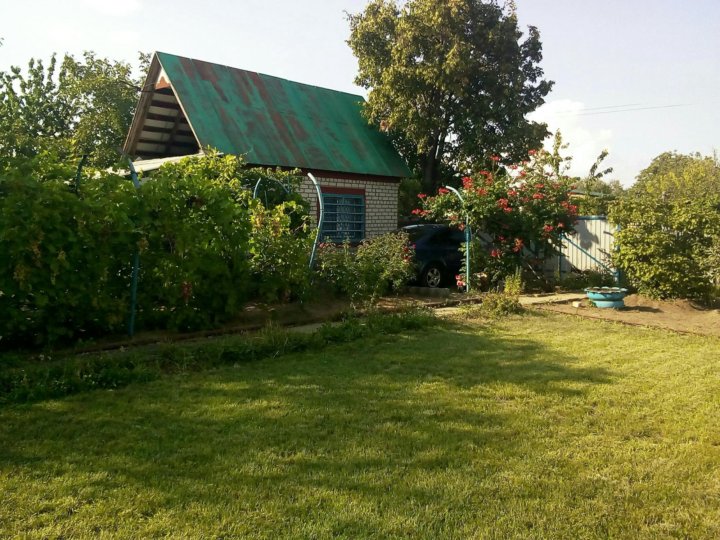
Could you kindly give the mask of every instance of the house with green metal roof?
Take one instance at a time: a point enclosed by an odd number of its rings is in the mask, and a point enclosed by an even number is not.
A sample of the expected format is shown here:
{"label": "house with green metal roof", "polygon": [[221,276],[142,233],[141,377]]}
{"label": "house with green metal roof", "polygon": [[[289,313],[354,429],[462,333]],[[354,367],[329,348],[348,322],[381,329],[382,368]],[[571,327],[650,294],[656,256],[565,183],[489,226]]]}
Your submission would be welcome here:
{"label": "house with green metal roof", "polygon": [[[357,95],[323,88],[235,68],[158,52],[153,57],[146,82],[125,145],[125,152],[140,162],[202,153],[204,148],[212,148],[224,153],[241,155],[250,166],[297,168],[316,177],[321,185],[326,213],[324,234],[339,239],[359,240],[396,229],[398,189],[400,179],[409,175],[409,170],[386,136],[368,124],[362,114],[363,97]],[[309,179],[301,188],[301,194],[311,203],[313,216],[317,205],[316,192]]]}

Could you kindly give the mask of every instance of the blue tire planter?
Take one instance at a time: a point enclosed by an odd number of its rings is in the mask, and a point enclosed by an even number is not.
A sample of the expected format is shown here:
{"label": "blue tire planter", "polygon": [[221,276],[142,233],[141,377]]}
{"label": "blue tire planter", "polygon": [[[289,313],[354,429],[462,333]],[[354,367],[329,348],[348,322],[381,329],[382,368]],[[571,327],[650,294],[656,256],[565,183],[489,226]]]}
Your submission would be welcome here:
{"label": "blue tire planter", "polygon": [[624,300],[623,300],[627,293],[627,289],[614,287],[595,287],[593,288],[587,288],[584,290],[589,300],[593,302],[596,307],[601,308],[607,308],[618,309],[624,307]]}

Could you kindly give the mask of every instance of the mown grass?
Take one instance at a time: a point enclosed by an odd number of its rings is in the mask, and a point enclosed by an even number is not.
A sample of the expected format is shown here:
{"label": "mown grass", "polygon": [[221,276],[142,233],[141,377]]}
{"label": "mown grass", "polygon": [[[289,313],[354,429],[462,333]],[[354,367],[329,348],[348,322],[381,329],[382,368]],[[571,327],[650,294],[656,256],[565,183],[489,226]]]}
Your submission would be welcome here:
{"label": "mown grass", "polygon": [[470,322],[391,337],[387,336],[205,372],[181,374],[112,391],[94,391],[59,400],[0,408],[0,537],[59,538],[146,538],[605,538],[720,537],[720,341],[555,316],[550,314],[510,318],[488,327]]}

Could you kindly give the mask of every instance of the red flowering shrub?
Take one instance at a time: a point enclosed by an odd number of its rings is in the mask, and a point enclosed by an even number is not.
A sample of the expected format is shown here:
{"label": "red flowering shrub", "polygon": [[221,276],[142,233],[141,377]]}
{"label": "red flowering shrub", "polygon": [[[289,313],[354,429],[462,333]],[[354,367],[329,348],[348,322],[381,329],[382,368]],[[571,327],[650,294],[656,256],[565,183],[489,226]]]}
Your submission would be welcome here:
{"label": "red flowering shrub", "polygon": [[462,179],[462,186],[459,190],[465,202],[464,207],[455,195],[442,187],[436,196],[424,196],[420,198],[421,206],[414,214],[460,227],[464,225],[466,210],[473,234],[483,233],[483,238],[491,244],[482,263],[494,281],[510,273],[519,266],[523,258],[540,259],[553,254],[561,242],[561,235],[573,232],[578,208],[569,201],[570,181],[557,173],[546,163],[547,153],[540,150],[535,152],[531,162],[492,171],[483,170],[476,174]]}

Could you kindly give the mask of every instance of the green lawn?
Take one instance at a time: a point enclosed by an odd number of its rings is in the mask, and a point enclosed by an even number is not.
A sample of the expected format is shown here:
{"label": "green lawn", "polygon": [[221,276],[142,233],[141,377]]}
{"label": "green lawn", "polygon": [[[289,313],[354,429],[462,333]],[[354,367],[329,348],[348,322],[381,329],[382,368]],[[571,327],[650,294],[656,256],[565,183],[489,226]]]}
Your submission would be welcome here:
{"label": "green lawn", "polygon": [[330,347],[319,353],[296,354],[211,372],[175,376],[114,391],[96,391],[64,399],[0,409],[0,537],[59,538],[187,538],[603,538],[720,537],[720,341],[562,317],[533,314],[486,327],[471,323]]}

